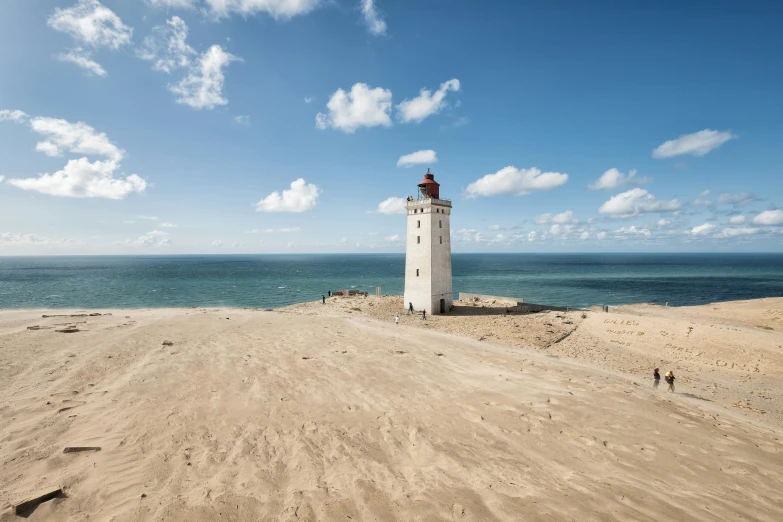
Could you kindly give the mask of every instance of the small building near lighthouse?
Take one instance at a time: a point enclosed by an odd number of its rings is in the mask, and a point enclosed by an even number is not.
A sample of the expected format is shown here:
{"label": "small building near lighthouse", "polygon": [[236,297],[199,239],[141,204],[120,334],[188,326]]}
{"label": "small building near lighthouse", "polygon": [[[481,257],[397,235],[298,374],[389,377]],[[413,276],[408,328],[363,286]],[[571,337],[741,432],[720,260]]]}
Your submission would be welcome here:
{"label": "small building near lighthouse", "polygon": [[440,186],[429,169],[419,184],[416,197],[409,197],[406,204],[407,218],[406,255],[404,301],[406,309],[412,304],[416,311],[426,310],[427,314],[441,314],[449,311],[453,303],[451,250],[450,237],[450,216],[452,208],[451,200],[440,199]]}

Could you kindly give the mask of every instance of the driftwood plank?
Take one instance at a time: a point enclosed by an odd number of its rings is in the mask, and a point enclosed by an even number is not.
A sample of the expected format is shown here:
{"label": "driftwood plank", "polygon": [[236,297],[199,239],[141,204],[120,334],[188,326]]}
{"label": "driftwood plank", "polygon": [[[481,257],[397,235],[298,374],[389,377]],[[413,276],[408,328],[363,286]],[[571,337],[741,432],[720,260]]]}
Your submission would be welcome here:
{"label": "driftwood plank", "polygon": [[22,515],[31,510],[41,503],[45,502],[54,498],[61,494],[62,494],[62,487],[47,489],[20,502],[13,505],[15,515]]}
{"label": "driftwood plank", "polygon": [[71,453],[89,451],[101,451],[101,447],[65,447],[63,451],[65,453]]}

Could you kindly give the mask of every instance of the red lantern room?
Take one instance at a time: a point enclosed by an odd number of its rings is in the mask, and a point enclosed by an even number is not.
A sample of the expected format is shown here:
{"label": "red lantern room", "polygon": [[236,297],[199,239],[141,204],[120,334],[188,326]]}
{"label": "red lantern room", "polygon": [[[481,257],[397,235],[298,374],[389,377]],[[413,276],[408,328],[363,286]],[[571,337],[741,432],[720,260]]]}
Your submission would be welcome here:
{"label": "red lantern room", "polygon": [[434,175],[430,173],[429,167],[428,170],[423,179],[418,185],[419,191],[419,199],[429,199],[427,198],[439,199],[439,184],[434,179]]}

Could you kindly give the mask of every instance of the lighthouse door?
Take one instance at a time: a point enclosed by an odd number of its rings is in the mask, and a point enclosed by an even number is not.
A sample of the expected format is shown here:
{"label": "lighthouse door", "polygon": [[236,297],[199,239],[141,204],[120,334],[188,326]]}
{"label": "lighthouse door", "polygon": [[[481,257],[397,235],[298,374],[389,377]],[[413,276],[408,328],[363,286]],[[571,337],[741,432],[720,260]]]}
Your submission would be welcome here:
{"label": "lighthouse door", "polygon": [[442,314],[446,312],[446,304],[445,299],[440,299],[440,313]]}

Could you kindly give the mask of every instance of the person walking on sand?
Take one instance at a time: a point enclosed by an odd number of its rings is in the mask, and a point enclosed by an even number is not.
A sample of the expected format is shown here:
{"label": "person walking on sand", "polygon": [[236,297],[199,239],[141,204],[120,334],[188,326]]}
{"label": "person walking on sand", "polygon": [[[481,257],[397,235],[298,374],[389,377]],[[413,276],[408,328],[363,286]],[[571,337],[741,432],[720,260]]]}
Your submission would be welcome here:
{"label": "person walking on sand", "polygon": [[326,297],[323,294],[322,297],[322,304],[325,304]]}
{"label": "person walking on sand", "polygon": [[654,376],[654,382],[653,387],[657,389],[659,385],[660,379],[661,377],[659,372],[659,368],[655,368],[653,378]]}
{"label": "person walking on sand", "polygon": [[672,371],[668,371],[665,376],[665,379],[668,385],[668,391],[674,393],[675,389],[674,385],[675,377]]}
{"label": "person walking on sand", "polygon": [[395,324],[395,325],[399,325],[399,315],[395,315],[395,320],[394,318]]}
{"label": "person walking on sand", "polygon": [[409,314],[413,314],[414,312],[414,310],[412,302],[409,302],[409,306],[408,311]]}
{"label": "person walking on sand", "polygon": [[426,320],[426,309],[423,309],[422,312],[422,320]]}

